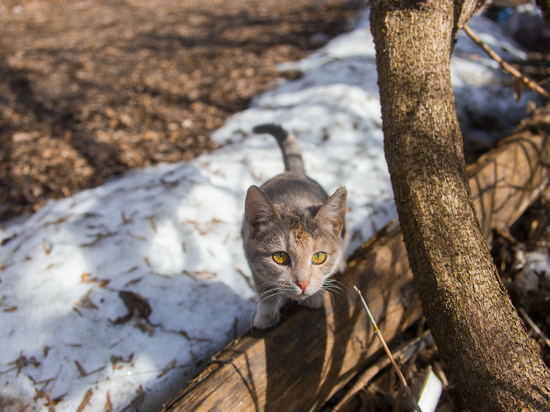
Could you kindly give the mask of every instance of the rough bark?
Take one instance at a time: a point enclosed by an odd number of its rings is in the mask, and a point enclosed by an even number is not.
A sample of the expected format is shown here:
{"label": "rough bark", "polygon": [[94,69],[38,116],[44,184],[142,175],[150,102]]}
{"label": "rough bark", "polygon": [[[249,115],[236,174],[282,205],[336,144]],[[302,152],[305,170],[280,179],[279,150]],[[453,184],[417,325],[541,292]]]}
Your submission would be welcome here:
{"label": "rough bark", "polygon": [[[421,316],[420,303],[416,294],[400,230],[396,228],[388,234],[379,234],[356,251],[350,262],[348,271],[338,279],[342,284],[342,294],[335,294],[334,300],[327,300],[325,309],[311,310],[301,308],[284,318],[280,325],[266,332],[254,330],[222,350],[198,377],[166,404],[162,411],[185,411],[202,409],[235,410],[243,411],[272,410],[298,411],[311,410],[322,404],[358,372],[378,359],[379,342],[374,338],[365,313],[360,307],[353,286],[359,285],[385,337],[389,341]],[[468,169],[469,182],[472,187],[473,201],[483,226],[488,234],[495,228],[509,227],[550,181],[550,168],[541,166],[550,162],[550,105],[537,111],[518,131]]]}
{"label": "rough bark", "polygon": [[550,402],[550,373],[529,338],[499,278],[470,198],[462,149],[462,138],[457,121],[450,75],[450,61],[453,38],[464,3],[445,0],[422,2],[412,0],[394,1],[374,0],[372,4],[371,25],[376,47],[386,155],[399,216],[410,263],[424,312],[442,358],[459,383],[459,388],[471,410],[548,410]]}

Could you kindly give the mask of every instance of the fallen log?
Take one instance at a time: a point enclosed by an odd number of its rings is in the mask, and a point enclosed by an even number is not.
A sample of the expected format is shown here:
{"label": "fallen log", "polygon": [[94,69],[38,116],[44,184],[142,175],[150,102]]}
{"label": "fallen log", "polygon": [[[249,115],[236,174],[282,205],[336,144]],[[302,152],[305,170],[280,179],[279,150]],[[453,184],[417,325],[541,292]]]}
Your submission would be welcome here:
{"label": "fallen log", "polygon": [[467,167],[472,200],[475,206],[482,230],[486,238],[491,241],[493,229],[501,231],[507,228],[520,217],[550,182],[550,150],[548,141],[550,137],[550,103],[536,110],[530,117],[523,120],[515,130],[513,134],[502,141],[494,149],[480,157],[476,163]]}
{"label": "fallen log", "polygon": [[[380,345],[353,288],[354,284],[361,290],[385,338],[389,341],[415,322],[421,317],[421,304],[416,294],[404,244],[399,227],[395,224],[374,236],[351,256],[347,272],[338,279],[342,284],[344,292],[326,300],[324,308],[313,310],[300,307],[284,309],[282,322],[276,328],[265,331],[254,330],[231,343],[214,357],[212,362],[192,381],[163,406],[162,411],[219,410],[260,411],[297,411],[314,410],[320,406],[353,377],[379,357]],[[467,169],[472,197],[484,234],[490,239],[492,230],[508,227],[519,217],[550,181],[550,104],[537,111],[519,126],[515,133]]]}

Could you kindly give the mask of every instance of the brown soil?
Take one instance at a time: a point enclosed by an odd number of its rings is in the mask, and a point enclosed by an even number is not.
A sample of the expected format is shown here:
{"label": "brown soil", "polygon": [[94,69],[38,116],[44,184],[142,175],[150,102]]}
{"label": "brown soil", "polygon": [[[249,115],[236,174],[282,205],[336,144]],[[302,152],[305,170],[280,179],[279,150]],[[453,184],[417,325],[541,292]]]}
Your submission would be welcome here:
{"label": "brown soil", "polygon": [[217,147],[208,137],[229,115],[246,108],[252,97],[272,87],[279,75],[274,67],[279,63],[299,59],[321,44],[312,41],[312,34],[323,33],[333,36],[345,30],[346,22],[359,7],[353,2],[310,0],[45,0],[6,0],[0,7],[0,220],[38,210],[48,199],[68,196],[82,189],[93,187],[129,169],[167,162],[187,160]]}

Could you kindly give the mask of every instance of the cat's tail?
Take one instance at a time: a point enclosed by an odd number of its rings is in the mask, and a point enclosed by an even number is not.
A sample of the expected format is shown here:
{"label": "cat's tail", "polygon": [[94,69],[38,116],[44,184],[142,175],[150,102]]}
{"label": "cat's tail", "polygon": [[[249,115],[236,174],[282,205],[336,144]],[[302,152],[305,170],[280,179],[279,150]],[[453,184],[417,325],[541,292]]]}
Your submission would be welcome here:
{"label": "cat's tail", "polygon": [[270,134],[275,137],[282,151],[285,168],[285,171],[300,174],[305,174],[305,168],[304,166],[300,148],[295,137],[280,126],[275,124],[262,124],[264,125],[259,125],[253,128],[253,132],[260,134],[265,133]]}

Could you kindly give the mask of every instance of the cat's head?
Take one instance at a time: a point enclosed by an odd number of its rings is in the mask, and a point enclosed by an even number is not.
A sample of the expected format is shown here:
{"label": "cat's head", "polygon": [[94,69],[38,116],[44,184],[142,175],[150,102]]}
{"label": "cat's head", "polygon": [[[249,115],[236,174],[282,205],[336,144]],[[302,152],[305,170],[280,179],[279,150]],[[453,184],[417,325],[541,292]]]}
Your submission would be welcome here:
{"label": "cat's head", "polygon": [[248,189],[245,206],[245,223],[244,228],[245,252],[252,269],[262,284],[257,285],[261,296],[263,286],[267,289],[275,289],[280,293],[294,300],[306,299],[321,290],[326,279],[341,268],[345,246],[345,219],[347,190],[342,186],[323,204],[298,210],[286,209],[282,206],[274,205],[260,188],[253,186]]}

